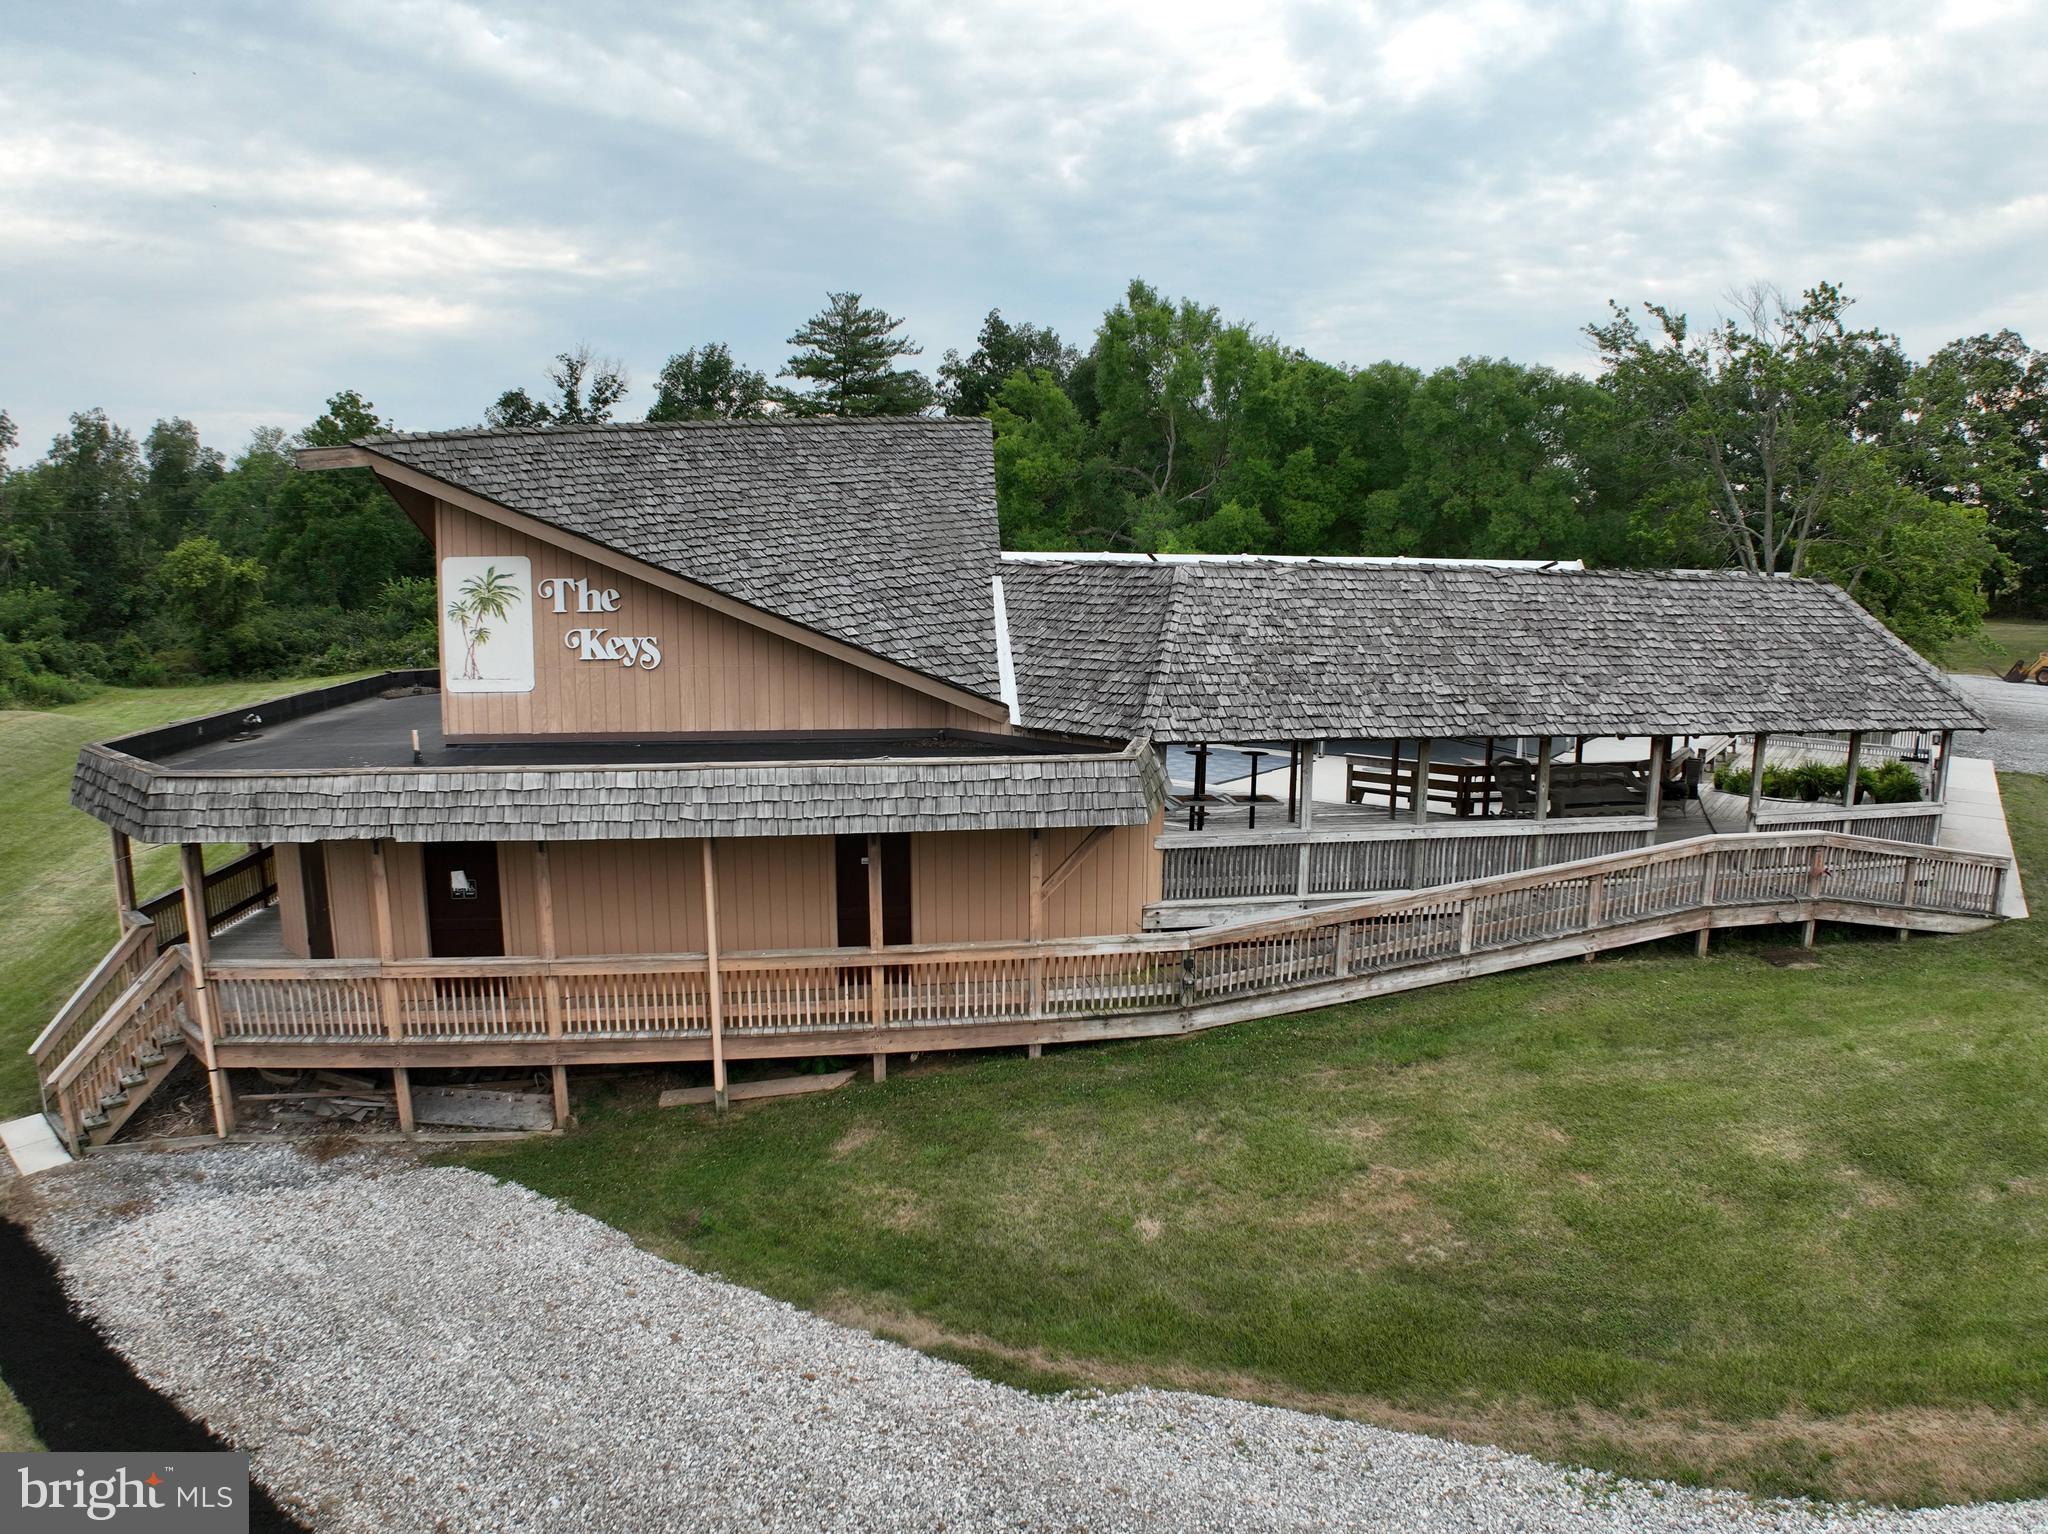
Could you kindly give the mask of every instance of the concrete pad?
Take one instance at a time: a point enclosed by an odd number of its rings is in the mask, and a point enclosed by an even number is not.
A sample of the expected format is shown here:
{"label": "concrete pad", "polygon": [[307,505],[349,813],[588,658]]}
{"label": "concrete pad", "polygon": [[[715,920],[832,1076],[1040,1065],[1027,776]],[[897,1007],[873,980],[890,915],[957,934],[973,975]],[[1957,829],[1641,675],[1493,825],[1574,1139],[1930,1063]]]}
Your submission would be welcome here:
{"label": "concrete pad", "polygon": [[20,1175],[28,1176],[68,1162],[72,1159],[44,1115],[34,1114],[0,1124],[0,1140]]}

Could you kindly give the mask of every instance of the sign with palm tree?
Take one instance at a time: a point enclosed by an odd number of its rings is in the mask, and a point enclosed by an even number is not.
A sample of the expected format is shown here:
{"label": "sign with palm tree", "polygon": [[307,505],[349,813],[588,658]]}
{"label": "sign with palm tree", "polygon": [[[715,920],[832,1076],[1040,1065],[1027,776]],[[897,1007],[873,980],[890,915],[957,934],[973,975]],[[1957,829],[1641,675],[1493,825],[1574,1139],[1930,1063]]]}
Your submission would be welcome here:
{"label": "sign with palm tree", "polygon": [[452,556],[441,561],[441,589],[444,600],[443,676],[451,692],[529,692],[534,684],[532,616],[524,594],[530,583],[530,561],[520,556]]}

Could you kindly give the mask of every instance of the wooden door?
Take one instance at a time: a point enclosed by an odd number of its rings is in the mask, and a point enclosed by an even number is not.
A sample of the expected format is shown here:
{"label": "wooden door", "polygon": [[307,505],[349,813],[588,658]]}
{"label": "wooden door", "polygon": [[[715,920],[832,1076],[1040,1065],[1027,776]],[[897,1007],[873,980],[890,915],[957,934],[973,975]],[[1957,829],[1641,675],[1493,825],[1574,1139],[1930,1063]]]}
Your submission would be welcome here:
{"label": "wooden door", "polygon": [[505,952],[496,843],[485,842],[432,843],[423,847],[423,870],[429,953],[434,957],[462,958],[500,956]]}
{"label": "wooden door", "polygon": [[[870,946],[869,873],[869,837],[843,834],[835,839],[835,876],[838,946],[863,947]],[[896,833],[877,837],[880,855],[882,922],[882,940],[885,945],[902,945],[912,942],[913,922],[909,833]]]}
{"label": "wooden door", "polygon": [[323,845],[315,842],[301,845],[299,859],[309,958],[318,960],[334,958],[333,929]]}

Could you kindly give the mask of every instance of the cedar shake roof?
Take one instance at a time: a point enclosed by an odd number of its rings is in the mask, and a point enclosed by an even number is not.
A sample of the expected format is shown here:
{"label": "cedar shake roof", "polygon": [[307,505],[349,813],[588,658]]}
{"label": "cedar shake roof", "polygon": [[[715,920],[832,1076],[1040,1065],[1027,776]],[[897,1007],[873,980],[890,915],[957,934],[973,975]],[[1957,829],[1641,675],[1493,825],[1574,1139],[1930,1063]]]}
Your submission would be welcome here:
{"label": "cedar shake roof", "polygon": [[991,587],[998,556],[991,434],[986,420],[890,419],[666,423],[380,435],[359,439],[356,446],[891,661],[992,700],[999,696]]}
{"label": "cedar shake roof", "polygon": [[1032,728],[1178,741],[1279,738],[1981,729],[1985,723],[1950,682],[1835,586],[1725,572],[1552,571],[1467,565],[1349,565],[1249,560],[1211,563],[1005,562],[1002,569],[1023,720]]}
{"label": "cedar shake roof", "polygon": [[80,753],[71,796],[75,806],[136,838],[156,842],[250,840],[289,842],[391,838],[399,841],[778,836],[1146,824],[1165,795],[1163,772],[1148,742],[1123,752],[1041,757],[735,762],[616,768],[369,768],[328,771],[216,771],[162,767],[106,745],[87,746]]}

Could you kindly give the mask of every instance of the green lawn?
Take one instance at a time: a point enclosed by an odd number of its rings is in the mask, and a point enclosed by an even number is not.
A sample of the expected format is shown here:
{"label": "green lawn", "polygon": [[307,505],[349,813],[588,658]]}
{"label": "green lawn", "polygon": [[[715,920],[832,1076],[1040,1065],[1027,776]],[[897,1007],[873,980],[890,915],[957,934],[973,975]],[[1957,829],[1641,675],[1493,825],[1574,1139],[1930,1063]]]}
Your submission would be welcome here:
{"label": "green lawn", "polygon": [[[934,1061],[823,1097],[711,1112],[653,1109],[644,1086],[592,1088],[579,1132],[468,1158],[610,1221],[657,1251],[1027,1384],[1152,1382],[1264,1399],[1511,1445],[1605,1467],[1773,1491],[1916,1502],[2048,1492],[2048,926],[2037,920],[1957,939],[1829,935],[1813,968],[1781,968],[1783,933],[1722,940],[1703,963],[1683,943],[1165,1041]],[[2003,781],[2024,862],[2048,870],[2048,779]]]}
{"label": "green lawn", "polygon": [[[272,681],[156,689],[115,689],[55,711],[0,711],[0,901],[0,1115],[11,1116],[34,1109],[38,1096],[26,1048],[70,992],[116,938],[116,923],[108,833],[104,825],[69,807],[69,787],[78,749],[89,742],[318,685],[315,681]],[[176,850],[137,847],[137,882],[145,897],[176,883]]]}
{"label": "green lawn", "polygon": [[1947,646],[1939,658],[1946,668],[1955,671],[2002,676],[2016,660],[2032,660],[2048,650],[2048,620],[1992,619],[1985,622],[1982,632]]}

